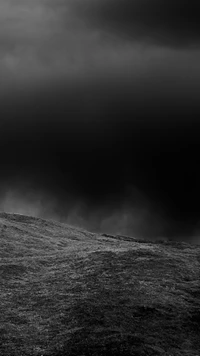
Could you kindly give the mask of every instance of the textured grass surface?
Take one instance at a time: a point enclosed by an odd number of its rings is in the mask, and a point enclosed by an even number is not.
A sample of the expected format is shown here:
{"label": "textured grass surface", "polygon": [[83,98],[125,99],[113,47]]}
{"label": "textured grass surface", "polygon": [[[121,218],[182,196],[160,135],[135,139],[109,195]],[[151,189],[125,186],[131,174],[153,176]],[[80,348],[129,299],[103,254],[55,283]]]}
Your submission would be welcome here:
{"label": "textured grass surface", "polygon": [[97,235],[67,225],[19,215],[1,213],[0,218],[0,355],[20,356],[27,355],[39,356],[44,355],[66,356],[113,355],[152,356],[156,355],[175,356],[200,356],[200,247],[183,243],[164,242],[160,243],[152,243],[121,236]]}

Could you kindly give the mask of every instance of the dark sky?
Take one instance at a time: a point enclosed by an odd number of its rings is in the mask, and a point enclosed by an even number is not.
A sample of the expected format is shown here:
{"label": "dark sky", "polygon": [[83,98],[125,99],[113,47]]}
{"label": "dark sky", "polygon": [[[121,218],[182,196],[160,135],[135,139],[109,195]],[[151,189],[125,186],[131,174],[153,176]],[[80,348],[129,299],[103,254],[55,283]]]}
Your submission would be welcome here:
{"label": "dark sky", "polygon": [[199,142],[200,126],[200,21],[196,1],[151,0],[2,0],[0,6],[0,148],[1,161],[0,182],[0,208],[4,210],[30,214],[57,219],[85,227],[89,230],[129,234],[148,237],[168,236],[180,239],[198,240],[200,232],[200,146]]}

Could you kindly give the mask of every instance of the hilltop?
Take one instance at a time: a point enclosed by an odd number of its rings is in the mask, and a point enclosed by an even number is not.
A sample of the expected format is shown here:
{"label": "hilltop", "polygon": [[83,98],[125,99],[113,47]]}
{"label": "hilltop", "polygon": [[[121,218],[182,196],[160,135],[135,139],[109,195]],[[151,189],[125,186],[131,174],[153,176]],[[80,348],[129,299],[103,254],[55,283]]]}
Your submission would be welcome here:
{"label": "hilltop", "polygon": [[82,229],[57,222],[16,214],[0,213],[0,356],[8,356],[94,356],[112,355],[119,356],[200,356],[200,246],[185,243],[165,241],[161,242],[144,241],[127,236],[90,233]]}

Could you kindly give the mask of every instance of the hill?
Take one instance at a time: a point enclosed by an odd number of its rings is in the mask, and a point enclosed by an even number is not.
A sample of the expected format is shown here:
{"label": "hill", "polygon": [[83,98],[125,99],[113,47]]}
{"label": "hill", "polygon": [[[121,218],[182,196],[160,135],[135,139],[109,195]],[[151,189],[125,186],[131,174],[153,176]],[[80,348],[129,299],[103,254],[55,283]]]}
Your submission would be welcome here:
{"label": "hill", "polygon": [[158,242],[142,241],[126,236],[91,233],[78,228],[60,223],[22,215],[1,213],[0,220],[0,356],[51,356],[99,356],[108,355],[123,356],[200,356],[200,246],[177,242]]}

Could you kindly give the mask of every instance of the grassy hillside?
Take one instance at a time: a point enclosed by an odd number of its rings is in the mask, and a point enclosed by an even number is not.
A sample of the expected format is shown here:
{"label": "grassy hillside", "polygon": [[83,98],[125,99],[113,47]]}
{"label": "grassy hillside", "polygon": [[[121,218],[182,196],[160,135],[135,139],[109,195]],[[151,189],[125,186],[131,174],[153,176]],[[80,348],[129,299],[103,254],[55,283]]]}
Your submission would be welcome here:
{"label": "grassy hillside", "polygon": [[151,243],[124,236],[99,235],[59,223],[21,215],[0,213],[0,356],[46,355],[65,356],[98,356],[102,355],[131,356],[200,356],[200,246],[169,242]]}

